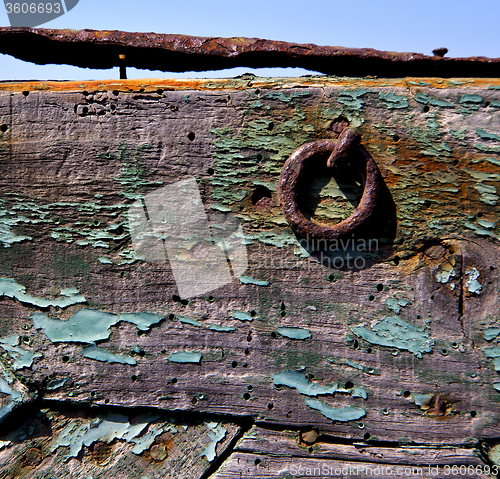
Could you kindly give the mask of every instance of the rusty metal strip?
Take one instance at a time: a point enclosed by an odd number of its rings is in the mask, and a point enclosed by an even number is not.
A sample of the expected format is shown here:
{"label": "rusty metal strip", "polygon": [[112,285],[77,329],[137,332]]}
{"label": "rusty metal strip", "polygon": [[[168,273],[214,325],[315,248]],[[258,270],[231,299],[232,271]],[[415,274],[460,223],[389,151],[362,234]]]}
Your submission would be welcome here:
{"label": "rusty metal strip", "polygon": [[115,31],[36,29],[20,27],[1,27],[0,32],[0,53],[8,54],[22,60],[40,64],[63,64],[98,69],[106,69],[125,65],[129,67],[170,72],[217,70],[236,67],[299,67],[330,75],[344,76],[415,77],[500,77],[500,58],[473,57],[469,58],[450,58],[412,53],[399,53],[374,50],[301,44],[252,38],[213,38],[151,33],[131,33]]}

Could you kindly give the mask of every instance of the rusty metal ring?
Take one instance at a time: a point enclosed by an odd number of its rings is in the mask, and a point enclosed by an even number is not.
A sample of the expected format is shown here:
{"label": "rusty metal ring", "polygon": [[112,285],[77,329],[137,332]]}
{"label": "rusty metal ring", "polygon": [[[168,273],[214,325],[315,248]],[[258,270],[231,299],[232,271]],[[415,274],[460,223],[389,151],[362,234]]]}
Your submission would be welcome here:
{"label": "rusty metal ring", "polygon": [[[313,142],[303,145],[292,154],[285,163],[278,184],[278,193],[281,208],[287,221],[295,232],[303,237],[329,240],[333,240],[353,234],[372,214],[376,204],[380,189],[381,177],[378,167],[370,155],[360,144],[360,136],[352,129],[345,129],[337,141],[326,139]],[[356,166],[361,176],[363,185],[363,195],[358,205],[350,217],[333,226],[318,224],[306,218],[301,212],[297,204],[297,188],[305,165],[313,155],[331,153],[326,166],[333,168],[339,166],[340,161],[346,158],[355,156]]]}

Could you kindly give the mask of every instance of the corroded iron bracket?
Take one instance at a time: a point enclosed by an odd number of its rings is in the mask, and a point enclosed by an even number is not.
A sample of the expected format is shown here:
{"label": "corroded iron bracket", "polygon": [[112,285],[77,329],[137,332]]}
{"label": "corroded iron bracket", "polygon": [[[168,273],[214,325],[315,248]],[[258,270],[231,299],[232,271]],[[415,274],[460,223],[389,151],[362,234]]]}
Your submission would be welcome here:
{"label": "corroded iron bracket", "polygon": [[34,29],[23,27],[1,27],[0,32],[0,53],[8,54],[22,60],[40,64],[63,64],[98,69],[109,69],[117,66],[171,72],[218,70],[237,67],[298,67],[330,75],[344,76],[415,77],[500,77],[500,58],[473,57],[469,58],[446,58],[438,55],[430,56],[417,53],[399,53],[375,50],[301,44],[253,38],[227,38],[148,33],[132,33],[117,31]]}

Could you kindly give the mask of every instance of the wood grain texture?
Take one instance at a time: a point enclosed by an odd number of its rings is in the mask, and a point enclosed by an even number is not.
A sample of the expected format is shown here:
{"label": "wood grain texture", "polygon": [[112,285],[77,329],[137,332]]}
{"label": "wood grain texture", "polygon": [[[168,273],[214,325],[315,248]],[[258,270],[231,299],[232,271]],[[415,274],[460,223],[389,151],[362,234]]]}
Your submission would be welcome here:
{"label": "wood grain texture", "polygon": [[[281,428],[316,428],[325,436],[351,441],[382,441],[400,445],[479,447],[482,440],[498,438],[499,398],[495,365],[499,278],[498,219],[500,82],[496,81],[380,80],[313,79],[271,80],[250,78],[189,83],[115,82],[84,85],[1,84],[0,97],[0,275],[17,291],[0,297],[2,367],[45,399],[83,404],[154,408],[238,416]],[[275,189],[284,161],[301,144],[321,138],[335,138],[338,125],[347,123],[357,128],[385,178],[386,192],[364,237],[372,241],[369,250],[355,252],[358,264],[347,264],[346,250],[317,251],[292,233],[278,208]],[[238,279],[202,297],[181,300],[168,262],[147,263],[134,257],[126,214],[132,202],[163,186],[195,176],[207,212],[228,213],[242,221],[248,252],[247,276],[265,283],[248,285]],[[108,329],[109,338],[97,340],[98,347],[128,360],[126,364],[97,361],[84,356],[84,344],[74,341],[52,342],[42,327],[34,327],[34,314],[69,320],[83,308],[118,315],[149,312],[164,318],[144,330],[118,317]],[[319,162],[303,188],[302,207],[319,221],[334,223],[349,215],[361,193],[352,179],[341,173],[332,180]],[[309,396],[296,387],[273,385],[273,375],[300,370],[302,384],[338,389],[334,393]],[[318,400],[330,408],[356,408],[365,412],[357,421],[333,421],[318,411]],[[64,307],[42,305],[41,299],[58,304],[63,288],[76,288],[86,301]],[[38,354],[29,366],[15,369],[16,352],[12,347]],[[180,352],[201,354],[199,363],[175,363],[168,359]],[[27,393],[13,404],[13,395],[3,392],[2,405],[16,407],[32,398]],[[280,328],[298,328],[311,334],[306,339],[292,339]],[[18,334],[14,347],[5,339]],[[237,319],[237,311],[246,313],[245,321]]]}

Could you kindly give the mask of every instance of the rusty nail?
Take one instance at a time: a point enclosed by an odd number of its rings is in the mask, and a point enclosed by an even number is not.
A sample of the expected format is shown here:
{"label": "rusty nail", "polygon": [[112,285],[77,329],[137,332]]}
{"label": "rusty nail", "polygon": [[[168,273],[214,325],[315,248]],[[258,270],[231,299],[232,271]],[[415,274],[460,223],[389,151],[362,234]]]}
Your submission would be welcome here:
{"label": "rusty nail", "polygon": [[159,445],[155,445],[151,447],[150,452],[151,458],[157,461],[163,461],[167,456],[167,451],[165,445],[161,444]]}
{"label": "rusty nail", "polygon": [[301,439],[305,444],[310,445],[314,444],[319,436],[319,432],[315,429],[312,429],[301,433]]}
{"label": "rusty nail", "polygon": [[39,465],[42,460],[42,454],[39,448],[31,448],[26,452],[25,459],[27,465],[34,466]]}
{"label": "rusty nail", "polygon": [[435,56],[443,58],[448,52],[448,48],[442,47],[443,48],[439,48],[435,49],[432,51]]}
{"label": "rusty nail", "polygon": [[119,54],[119,59],[120,75],[120,79],[127,79],[126,68],[126,64],[125,62],[126,58],[125,54]]}

